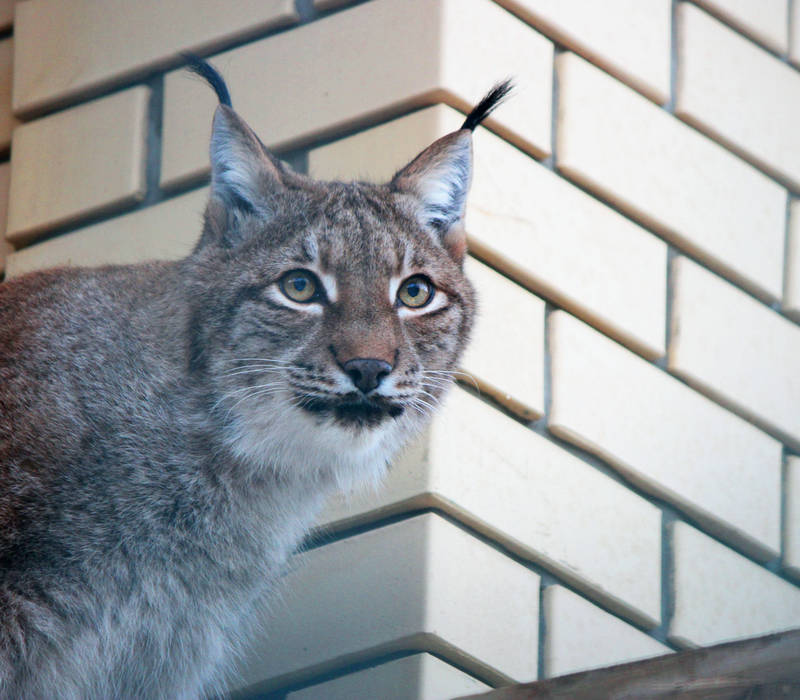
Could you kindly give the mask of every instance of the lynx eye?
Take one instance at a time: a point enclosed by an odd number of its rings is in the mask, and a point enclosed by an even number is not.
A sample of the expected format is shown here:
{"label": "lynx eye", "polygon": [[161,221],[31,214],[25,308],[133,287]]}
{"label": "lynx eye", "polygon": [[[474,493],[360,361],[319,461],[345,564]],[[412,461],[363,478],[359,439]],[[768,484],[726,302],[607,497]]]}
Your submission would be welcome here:
{"label": "lynx eye", "polygon": [[435,292],[435,288],[433,284],[427,277],[420,275],[414,275],[403,282],[398,290],[397,299],[405,306],[412,308],[420,308],[428,304],[433,297]]}
{"label": "lynx eye", "polygon": [[308,303],[319,300],[321,296],[320,292],[321,288],[316,276],[311,272],[304,270],[292,270],[281,277],[279,285],[284,295],[293,301],[300,303]]}

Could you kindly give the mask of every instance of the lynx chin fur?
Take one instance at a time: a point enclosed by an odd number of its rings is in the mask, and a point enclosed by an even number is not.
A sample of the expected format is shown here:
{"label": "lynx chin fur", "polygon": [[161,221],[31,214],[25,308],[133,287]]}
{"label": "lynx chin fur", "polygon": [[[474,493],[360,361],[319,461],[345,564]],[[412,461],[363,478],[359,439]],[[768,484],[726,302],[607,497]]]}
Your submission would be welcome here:
{"label": "lynx chin fur", "polygon": [[426,425],[449,385],[473,323],[474,292],[461,271],[466,245],[462,221],[471,172],[471,132],[508,92],[509,83],[497,85],[471,113],[461,129],[436,141],[384,185],[315,181],[292,170],[270,153],[233,108],[223,79],[208,63],[191,57],[192,69],[208,81],[219,97],[211,138],[211,188],[201,238],[184,261],[38,271],[0,286],[0,698],[7,700],[113,698],[196,698],[224,691],[224,680],[247,637],[247,624],[272,596],[289,559],[331,493],[380,480],[396,452]]}

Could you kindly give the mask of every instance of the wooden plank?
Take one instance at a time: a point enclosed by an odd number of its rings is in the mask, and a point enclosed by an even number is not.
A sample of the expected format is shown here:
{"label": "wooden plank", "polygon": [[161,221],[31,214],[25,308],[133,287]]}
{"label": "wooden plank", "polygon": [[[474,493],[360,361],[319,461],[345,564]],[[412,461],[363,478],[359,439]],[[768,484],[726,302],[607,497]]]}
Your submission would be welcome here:
{"label": "wooden plank", "polygon": [[482,694],[464,697],[460,700],[539,700],[546,699],[595,700],[599,698],[627,698],[639,700],[656,700],[664,698],[694,700],[784,700],[800,698],[800,629],[718,645],[606,668],[583,672],[552,679],[502,688]]}

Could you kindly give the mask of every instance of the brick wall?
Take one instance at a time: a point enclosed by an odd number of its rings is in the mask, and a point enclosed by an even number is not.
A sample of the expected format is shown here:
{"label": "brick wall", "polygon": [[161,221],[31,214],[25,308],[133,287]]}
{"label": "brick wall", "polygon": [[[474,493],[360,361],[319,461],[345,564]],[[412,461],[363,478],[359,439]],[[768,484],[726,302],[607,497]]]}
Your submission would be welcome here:
{"label": "brick wall", "polygon": [[366,1],[214,0],[27,0],[6,2],[0,8],[0,144],[12,157],[0,169],[5,239],[0,246],[7,278],[50,265],[123,262],[184,256],[198,236],[208,177],[207,146],[215,96],[183,71],[177,52],[188,48],[209,56],[228,78],[237,108],[266,141],[295,166],[323,178],[383,178],[435,138],[458,126],[467,108],[499,77],[516,76],[518,93],[476,136],[476,170],[468,214],[472,256],[466,264],[481,293],[482,316],[463,368],[469,373],[423,441],[404,454],[381,491],[332,503],[289,581],[284,599],[232,684],[292,698],[445,698],[516,680],[530,680],[800,625],[800,107],[800,3],[796,0],[373,0]]}

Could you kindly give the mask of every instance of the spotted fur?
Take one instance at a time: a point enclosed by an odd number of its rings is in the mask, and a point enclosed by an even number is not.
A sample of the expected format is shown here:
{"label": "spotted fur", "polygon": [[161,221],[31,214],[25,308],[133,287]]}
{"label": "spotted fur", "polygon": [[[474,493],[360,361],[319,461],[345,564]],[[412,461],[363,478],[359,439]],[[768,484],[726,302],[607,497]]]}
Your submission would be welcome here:
{"label": "spotted fur", "polygon": [[[0,285],[0,699],[45,698],[194,698],[221,690],[252,619],[263,618],[287,563],[330,493],[378,483],[396,452],[426,425],[448,387],[473,325],[474,292],[461,271],[466,242],[461,220],[471,167],[470,129],[463,129],[436,142],[385,185],[313,181],[277,161],[233,109],[222,103],[215,114],[211,148],[212,186],[202,234],[194,252],[182,261],[37,272]],[[280,284],[287,270],[310,270],[319,282],[318,300],[307,304],[291,301]],[[360,391],[346,365],[352,358],[371,358],[392,366],[375,390]],[[430,303],[419,309],[401,306],[396,295],[401,283],[413,275],[424,275],[437,289]]]}

